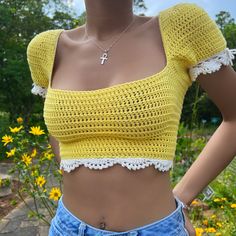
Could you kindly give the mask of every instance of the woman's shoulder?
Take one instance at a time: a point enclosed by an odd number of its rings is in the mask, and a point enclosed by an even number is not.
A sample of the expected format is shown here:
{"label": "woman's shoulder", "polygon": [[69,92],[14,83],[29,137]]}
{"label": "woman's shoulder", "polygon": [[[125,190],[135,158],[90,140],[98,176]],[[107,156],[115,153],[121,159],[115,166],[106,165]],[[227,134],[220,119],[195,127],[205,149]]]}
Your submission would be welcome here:
{"label": "woman's shoulder", "polygon": [[[162,23],[162,27],[164,32],[170,48],[171,52],[177,53],[183,55],[183,53],[191,53],[196,52],[202,60],[204,56],[210,55],[218,52],[226,47],[226,41],[222,33],[214,20],[210,16],[204,8],[195,3],[178,3],[160,12]],[[198,57],[197,60],[201,60]]]}
{"label": "woman's shoulder", "polygon": [[33,36],[32,40],[46,38],[44,37],[49,37],[57,34],[62,31],[64,31],[64,29],[58,28],[56,29],[49,29],[38,33],[34,36]]}
{"label": "woman's shoulder", "polygon": [[161,24],[163,30],[163,34],[164,34],[169,47],[174,47],[170,49],[173,51],[173,48],[179,50],[178,46],[185,40],[193,35],[197,36],[201,30],[209,30],[208,25],[212,26],[213,23],[216,29],[216,25],[208,14],[203,8],[198,5],[194,3],[185,3],[181,2],[171,6],[159,12],[159,16]]}
{"label": "woman's shoulder", "polygon": [[60,33],[61,32],[65,30],[63,29],[49,29],[51,30],[46,30],[39,33],[34,36],[33,37],[28,44],[27,49],[27,53],[30,53],[33,49],[33,51],[36,50],[39,52],[38,50],[41,49],[52,46],[55,44],[55,40],[56,40]]}
{"label": "woman's shoulder", "polygon": [[[227,42],[223,34],[214,19],[213,20],[204,8],[195,3],[178,3],[162,11],[160,15],[163,29],[170,54],[183,64],[184,67],[190,69],[191,73],[190,73],[192,80],[195,80],[202,62],[211,66],[215,64],[216,58],[220,58],[228,53]],[[226,56],[224,60],[228,60]]]}

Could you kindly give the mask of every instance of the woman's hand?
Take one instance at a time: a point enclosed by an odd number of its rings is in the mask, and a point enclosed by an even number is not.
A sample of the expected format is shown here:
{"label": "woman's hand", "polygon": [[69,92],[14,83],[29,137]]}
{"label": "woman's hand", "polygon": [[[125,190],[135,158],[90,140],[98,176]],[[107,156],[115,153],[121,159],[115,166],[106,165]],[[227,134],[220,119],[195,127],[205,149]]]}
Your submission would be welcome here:
{"label": "woman's hand", "polygon": [[185,220],[185,227],[189,234],[189,236],[196,236],[196,232],[194,227],[191,222],[188,216],[188,213],[186,209],[183,209]]}

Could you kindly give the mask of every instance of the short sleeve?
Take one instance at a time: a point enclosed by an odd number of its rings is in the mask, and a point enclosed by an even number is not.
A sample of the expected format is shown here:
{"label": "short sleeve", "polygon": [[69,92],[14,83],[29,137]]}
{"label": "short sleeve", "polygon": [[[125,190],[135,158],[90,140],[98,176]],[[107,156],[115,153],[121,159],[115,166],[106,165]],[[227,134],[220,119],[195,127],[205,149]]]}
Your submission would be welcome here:
{"label": "short sleeve", "polygon": [[47,58],[48,60],[47,53],[48,55],[47,38],[46,36],[48,32],[49,31],[45,31],[38,34],[32,38],[27,47],[27,58],[28,64],[31,74],[32,83],[32,87],[31,92],[36,95],[41,95],[39,96],[45,97],[47,92],[48,84],[48,70],[47,65],[48,63]]}
{"label": "short sleeve", "polygon": [[50,30],[44,31],[38,34],[32,38],[27,47],[27,59],[29,67],[31,73],[32,83],[33,86],[31,90],[32,93],[44,97],[46,96],[48,87],[49,87],[52,74],[55,57],[56,50],[58,41],[60,35],[65,29],[52,29]]}
{"label": "short sleeve", "polygon": [[178,48],[176,53],[181,60],[183,60],[189,74],[189,76],[192,82],[201,74],[212,73],[220,69],[222,65],[233,65],[234,54],[236,54],[236,49],[229,49],[227,46],[227,42],[219,28],[216,23],[208,14],[203,8],[194,3],[181,3],[173,6],[174,17],[172,17],[172,25],[175,26],[175,33],[176,39],[172,38],[174,42],[175,48]]}

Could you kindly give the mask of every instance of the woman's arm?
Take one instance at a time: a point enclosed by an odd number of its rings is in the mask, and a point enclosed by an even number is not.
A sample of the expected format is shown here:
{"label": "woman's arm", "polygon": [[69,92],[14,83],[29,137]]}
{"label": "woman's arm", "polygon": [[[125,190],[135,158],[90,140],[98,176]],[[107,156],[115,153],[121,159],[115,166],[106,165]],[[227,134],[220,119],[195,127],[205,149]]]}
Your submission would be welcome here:
{"label": "woman's arm", "polygon": [[206,91],[210,98],[216,105],[219,109],[222,115],[223,121],[214,133],[198,157],[191,166],[178,184],[174,187],[173,191],[174,195],[178,196],[185,204],[190,204],[195,197],[213,180],[226,168],[236,155],[236,142],[235,144],[236,136],[236,73],[231,66],[223,66],[220,70],[214,73],[205,75],[203,74],[199,75],[196,81],[200,84],[202,88]]}
{"label": "woman's arm", "polygon": [[49,135],[49,142],[51,146],[57,162],[60,164],[61,159],[60,157],[59,142],[51,135]]}

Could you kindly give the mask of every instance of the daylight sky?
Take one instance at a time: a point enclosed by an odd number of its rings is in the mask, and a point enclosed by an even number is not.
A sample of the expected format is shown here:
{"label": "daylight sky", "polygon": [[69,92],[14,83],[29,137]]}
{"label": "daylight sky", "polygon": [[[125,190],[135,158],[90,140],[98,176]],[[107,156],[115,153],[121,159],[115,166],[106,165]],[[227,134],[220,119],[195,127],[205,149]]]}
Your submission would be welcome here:
{"label": "daylight sky", "polygon": [[[236,0],[223,0],[225,1],[219,0],[187,0],[183,1],[177,0],[170,0],[166,1],[162,0],[163,1],[153,0],[144,0],[146,5],[148,9],[147,10],[143,12],[146,16],[152,16],[158,14],[159,11],[164,9],[181,2],[190,2],[195,3],[204,8],[213,19],[215,19],[215,15],[221,10],[228,11],[235,20],[236,22]],[[79,16],[84,10],[85,12],[84,0],[74,0],[74,7]]]}

